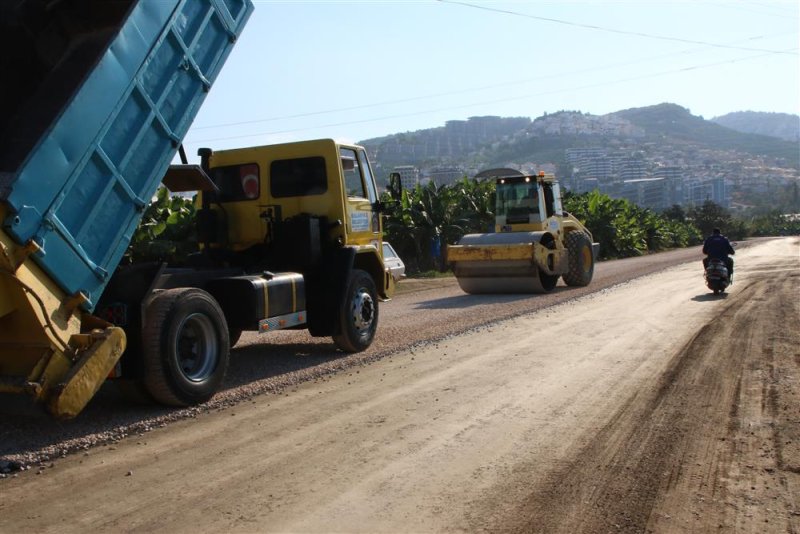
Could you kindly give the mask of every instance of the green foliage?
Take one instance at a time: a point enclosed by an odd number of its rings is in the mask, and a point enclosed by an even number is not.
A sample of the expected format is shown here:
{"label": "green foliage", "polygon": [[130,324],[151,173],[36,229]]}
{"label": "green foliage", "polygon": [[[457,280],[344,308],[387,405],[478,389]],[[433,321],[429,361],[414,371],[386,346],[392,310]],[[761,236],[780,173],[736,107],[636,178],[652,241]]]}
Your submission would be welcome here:
{"label": "green foliage", "polygon": [[774,211],[767,214],[755,216],[751,218],[747,221],[747,227],[749,235],[758,236],[775,236],[800,235],[800,214],[783,214],[778,211]]}
{"label": "green foliage", "polygon": [[[454,184],[440,187],[430,184],[403,191],[401,200],[390,207],[385,223],[385,238],[391,242],[405,262],[409,273],[445,268],[446,258],[438,259],[434,253],[438,242],[443,250],[445,244],[454,244],[465,234],[492,231],[494,222],[495,186],[494,181],[480,181],[466,178]],[[696,244],[703,240],[699,230],[689,221],[672,219],[639,207],[626,200],[612,198],[595,191],[578,195],[567,193],[564,198],[565,209],[585,224],[593,234],[595,240],[601,243],[601,258],[615,258],[641,255],[651,252]]]}
{"label": "green foliage", "polygon": [[711,201],[707,201],[701,206],[692,208],[688,211],[687,218],[693,221],[700,230],[704,236],[710,235],[714,227],[719,229],[730,239],[738,240],[751,236],[769,236],[800,235],[800,214],[786,214],[777,209],[766,213],[761,213],[746,217],[735,217],[725,208]]}
{"label": "green foliage", "polygon": [[449,186],[437,187],[435,183],[431,182],[425,186],[417,185],[414,189],[402,191],[401,200],[391,205],[385,225],[385,238],[392,243],[401,257],[409,259],[407,267],[410,272],[444,267],[443,262],[436,257],[433,252],[437,246],[441,249],[444,243],[456,240],[466,232],[460,223],[455,189]]}
{"label": "green foliage", "polygon": [[601,243],[600,254],[602,258],[617,258],[635,256],[671,248],[683,247],[700,242],[701,236],[698,230],[690,223],[669,218],[638,206],[624,199],[615,199],[596,191],[576,195],[567,193],[564,198],[564,207],[571,214],[583,222],[592,233],[595,240]]}
{"label": "green foliage", "polygon": [[748,236],[749,232],[744,221],[740,219],[733,218],[729,211],[725,208],[707,199],[701,206],[692,207],[688,212],[687,216],[700,231],[702,235],[707,236],[711,234],[714,228],[720,228],[723,234],[732,239],[742,239]]}
{"label": "green foliage", "polygon": [[[699,244],[717,226],[731,239],[741,239],[748,236],[800,235],[800,215],[785,215],[778,211],[754,215],[747,219],[735,219],[728,210],[710,201],[685,211],[679,206],[673,206],[660,215],[624,200],[594,191],[578,195],[566,193],[563,200],[565,209],[585,224],[600,244],[602,258],[617,258],[640,255],[656,251]],[[492,231],[494,223],[495,185],[493,181],[481,181],[465,178],[455,184],[436,187],[434,183],[403,191],[400,201],[391,201],[386,194],[383,198],[388,207],[384,226],[386,239],[391,242],[405,262],[409,273],[446,269],[445,245],[455,243],[465,234]],[[188,255],[198,250],[194,201],[180,197],[171,197],[165,188],[160,188],[153,202],[148,206],[125,255],[125,262],[166,261],[172,264],[182,264]]]}
{"label": "green foliage", "polygon": [[153,201],[146,209],[142,219],[134,234],[124,258],[129,263],[148,261],[166,261],[173,264],[181,264],[189,254],[198,250],[195,222],[195,208],[192,200],[177,196],[171,197],[167,189],[160,187]]}
{"label": "green foliage", "polygon": [[682,222],[686,222],[686,212],[682,206],[678,204],[674,204],[662,212],[661,215],[667,219],[673,221]]}

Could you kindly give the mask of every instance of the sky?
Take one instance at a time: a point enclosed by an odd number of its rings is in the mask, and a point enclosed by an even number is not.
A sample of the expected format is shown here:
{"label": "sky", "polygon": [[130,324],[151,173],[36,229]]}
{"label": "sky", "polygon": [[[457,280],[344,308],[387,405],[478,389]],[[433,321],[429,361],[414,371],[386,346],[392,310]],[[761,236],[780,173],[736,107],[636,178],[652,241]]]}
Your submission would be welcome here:
{"label": "sky", "polygon": [[536,117],[564,109],[598,115],[666,102],[675,103],[706,119],[739,110],[800,114],[800,2],[777,0],[659,1],[641,0],[507,1],[456,0],[288,1],[255,0],[254,12],[185,139],[187,154],[194,155],[200,146],[222,149],[321,138],[355,142],[375,137],[443,126],[447,120],[463,120],[473,116]]}

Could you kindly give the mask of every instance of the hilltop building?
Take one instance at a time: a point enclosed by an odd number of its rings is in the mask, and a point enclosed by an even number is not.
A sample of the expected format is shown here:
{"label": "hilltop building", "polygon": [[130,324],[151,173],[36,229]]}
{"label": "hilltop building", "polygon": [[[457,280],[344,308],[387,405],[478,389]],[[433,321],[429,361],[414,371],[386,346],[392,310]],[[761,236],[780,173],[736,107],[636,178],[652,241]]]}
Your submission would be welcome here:
{"label": "hilltop building", "polygon": [[427,177],[438,186],[452,184],[462,179],[467,173],[466,171],[458,167],[435,167],[426,172]]}
{"label": "hilltop building", "polygon": [[392,172],[396,172],[400,174],[403,189],[413,189],[420,181],[420,172],[418,168],[412,165],[403,165],[401,166],[395,166]]}

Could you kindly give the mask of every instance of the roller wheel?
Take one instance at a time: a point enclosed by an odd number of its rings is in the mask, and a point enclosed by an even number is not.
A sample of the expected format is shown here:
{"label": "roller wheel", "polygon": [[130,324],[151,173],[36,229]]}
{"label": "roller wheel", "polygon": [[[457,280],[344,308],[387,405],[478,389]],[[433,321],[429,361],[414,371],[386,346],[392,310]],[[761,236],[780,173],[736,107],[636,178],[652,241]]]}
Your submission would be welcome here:
{"label": "roller wheel", "polygon": [[[549,275],[539,267],[538,272],[539,284],[542,289],[535,291],[538,293],[543,293],[552,291],[556,287],[559,276],[558,274],[553,275]],[[551,250],[555,250],[557,247],[554,238],[548,234],[547,239],[543,239],[540,244]],[[552,272],[553,269],[553,264],[547,265]]]}
{"label": "roller wheel", "polygon": [[359,352],[368,348],[373,341],[378,322],[378,304],[376,287],[372,278],[363,270],[354,269],[351,273],[349,278],[346,296],[339,312],[339,323],[340,333],[332,337],[333,341],[338,348],[346,352]]}
{"label": "roller wheel", "polygon": [[215,299],[204,291],[194,288],[180,288],[162,291],[148,305],[142,339],[143,350],[144,386],[155,400],[163,404],[177,406],[186,406],[204,402],[213,396],[222,383],[226,373],[229,359],[229,335],[224,315]]}
{"label": "roller wheel", "polygon": [[592,280],[594,268],[594,261],[591,242],[588,236],[584,232],[578,231],[574,231],[567,234],[565,241],[568,254],[568,265],[569,269],[567,273],[563,274],[563,280],[569,286],[587,286]]}

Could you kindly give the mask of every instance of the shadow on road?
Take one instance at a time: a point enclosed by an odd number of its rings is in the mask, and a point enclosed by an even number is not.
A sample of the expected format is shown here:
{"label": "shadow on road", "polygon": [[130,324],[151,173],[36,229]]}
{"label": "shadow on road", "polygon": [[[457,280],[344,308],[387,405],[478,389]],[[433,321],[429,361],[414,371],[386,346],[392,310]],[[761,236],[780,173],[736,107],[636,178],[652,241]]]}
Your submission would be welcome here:
{"label": "shadow on road", "polygon": [[327,337],[326,342],[313,343],[255,343],[232,349],[226,381],[219,394],[203,405],[187,408],[171,408],[147,402],[145,395],[136,400],[131,394],[132,383],[128,382],[125,388],[111,380],[104,384],[82,413],[74,420],[58,421],[49,416],[42,407],[34,404],[31,397],[23,395],[0,394],[0,460],[9,455],[16,455],[31,451],[53,449],[48,455],[52,458],[74,451],[67,442],[96,434],[100,443],[112,442],[125,436],[119,429],[125,427],[129,433],[140,433],[162,425],[163,419],[174,420],[193,417],[202,412],[214,411],[225,405],[225,392],[245,384],[271,379],[279,383],[282,375],[345,358],[349,355],[337,350]]}
{"label": "shadow on road", "polygon": [[[538,294],[493,294],[475,295],[465,294],[457,296],[448,297],[421,302],[414,308],[419,309],[463,309],[478,306],[517,302],[529,299],[536,298]],[[566,287],[558,287],[546,294],[555,294],[569,290]]]}
{"label": "shadow on road", "polygon": [[715,301],[722,300],[726,299],[728,297],[728,293],[723,293],[716,295],[712,293],[706,293],[691,298],[692,301],[701,302]]}

